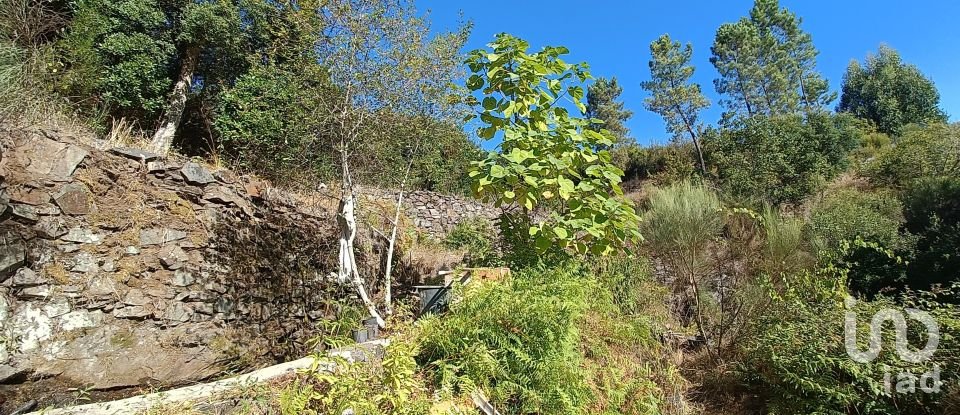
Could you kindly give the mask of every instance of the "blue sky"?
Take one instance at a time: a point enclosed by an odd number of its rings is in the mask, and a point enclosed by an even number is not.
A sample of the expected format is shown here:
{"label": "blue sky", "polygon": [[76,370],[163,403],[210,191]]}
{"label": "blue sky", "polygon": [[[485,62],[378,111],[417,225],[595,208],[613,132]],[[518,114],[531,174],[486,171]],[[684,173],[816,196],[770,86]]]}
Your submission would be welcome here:
{"label": "blue sky", "polygon": [[[700,84],[713,105],[702,115],[706,122],[715,123],[721,113],[712,81],[718,75],[709,61],[710,49],[717,26],[746,15],[753,4],[753,0],[585,1],[551,0],[495,0],[475,1],[419,0],[415,3],[421,12],[429,11],[434,29],[453,29],[460,18],[460,12],[476,24],[467,49],[482,47],[499,32],[508,32],[528,40],[534,50],[546,45],[564,45],[571,50],[570,61],[587,61],[595,77],[617,77],[624,90],[621,97],[634,116],[628,124],[633,136],[641,143],[666,142],[668,137],[661,117],[642,108],[646,93],[639,84],[648,78],[649,43],[665,32],[676,40],[693,43],[696,72],[694,80]],[[802,28],[811,34],[815,45],[819,49],[818,68],[831,84],[832,89],[838,91],[843,74],[851,59],[861,60],[883,42],[898,50],[906,61],[916,65],[935,82],[941,94],[941,105],[955,122],[960,118],[960,1],[952,0],[805,0],[781,0],[781,4],[803,18]]]}

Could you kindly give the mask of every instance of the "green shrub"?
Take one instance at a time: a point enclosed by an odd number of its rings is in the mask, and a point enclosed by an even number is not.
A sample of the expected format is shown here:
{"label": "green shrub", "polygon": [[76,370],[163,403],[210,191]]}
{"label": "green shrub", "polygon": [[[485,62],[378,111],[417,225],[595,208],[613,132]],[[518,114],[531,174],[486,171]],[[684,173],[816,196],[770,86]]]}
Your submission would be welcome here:
{"label": "green shrub", "polygon": [[908,128],[899,139],[895,140],[895,146],[889,147],[880,152],[876,160],[864,167],[865,173],[875,184],[904,188],[908,186],[912,181],[925,177],[950,176],[960,176],[960,123],[952,124],[936,124],[924,127],[916,127]]}
{"label": "green shrub", "polygon": [[682,144],[654,145],[644,147],[634,143],[615,147],[611,151],[612,162],[624,172],[624,183],[650,179],[664,185],[691,178],[696,173],[696,164],[694,150],[691,145]]}
{"label": "green shrub", "polygon": [[530,271],[496,284],[488,284],[468,291],[462,301],[454,303],[447,315],[422,320],[423,341],[419,359],[433,373],[434,383],[442,389],[456,394],[472,392],[477,387],[486,390],[498,409],[505,413],[531,413],[576,414],[589,401],[589,395],[580,366],[581,360],[576,323],[586,312],[589,290],[573,271],[565,269],[548,271]]}
{"label": "green shrub", "polygon": [[929,289],[934,283],[946,286],[960,281],[960,206],[960,178],[955,177],[924,178],[914,182],[905,192],[903,196],[905,222],[903,227],[915,241],[915,249],[909,259],[907,283],[912,287],[919,289]]}
{"label": "green shrub", "polygon": [[478,217],[460,222],[448,233],[444,240],[444,245],[453,249],[462,249],[466,251],[465,261],[467,265],[473,267],[498,265],[499,261],[496,243],[496,234],[489,220]]}
{"label": "green shrub", "polygon": [[[919,391],[911,394],[887,393],[884,384],[885,373],[892,373],[893,387],[897,382],[897,374],[905,371],[919,376],[939,365],[941,378],[945,383],[942,392],[956,387],[957,374],[952,369],[958,362],[956,331],[960,322],[953,308],[937,306],[931,311],[940,325],[942,336],[938,351],[930,361],[915,364],[901,361],[893,349],[893,337],[890,325],[885,325],[883,351],[877,359],[869,363],[858,363],[848,356],[844,344],[844,310],[834,301],[821,302],[780,303],[758,321],[759,330],[745,347],[740,371],[753,391],[759,393],[767,408],[765,414],[945,414],[942,404],[945,394],[929,394]],[[861,351],[866,349],[867,337],[864,333],[873,315],[882,308],[900,309],[897,304],[886,298],[871,302],[859,302],[853,310],[858,316],[858,344]],[[911,324],[912,343],[922,345],[926,338],[922,326]]]}
{"label": "green shrub", "polygon": [[[900,236],[899,229],[903,219],[901,202],[892,194],[884,191],[868,192],[851,189],[837,191],[830,194],[812,208],[809,227],[815,242],[823,254],[828,257],[834,254],[842,243],[854,241],[858,239],[875,243],[887,249],[895,250],[903,254],[907,244]],[[863,247],[853,249],[841,258],[821,258],[828,261],[839,261],[851,265],[848,277],[848,284],[853,292],[868,296],[876,295],[884,288],[903,284],[906,268],[894,258],[875,249]]]}
{"label": "green shrub", "polygon": [[250,72],[239,77],[234,85],[221,93],[214,126],[219,135],[223,158],[233,161],[238,169],[254,172],[278,182],[286,182],[300,178],[331,178],[338,166],[332,141],[318,134],[324,121],[317,116],[322,91],[331,87],[313,79],[316,78],[279,66],[255,66]]}
{"label": "green shrub", "polygon": [[648,319],[626,316],[614,301],[609,286],[600,283],[584,267],[568,266],[548,269],[528,269],[498,283],[493,282],[463,290],[463,299],[453,304],[447,315],[429,316],[419,323],[422,343],[418,359],[427,375],[442,394],[454,395],[467,394],[478,388],[485,391],[501,414],[659,414],[682,398],[677,386],[684,383],[654,337]]}
{"label": "green shrub", "polygon": [[857,144],[860,132],[851,116],[813,113],[805,117],[795,116],[782,116],[776,117],[756,116],[737,121],[729,128],[721,131],[711,130],[704,135],[705,156],[726,196],[750,205],[797,203],[820,188],[829,180],[846,167],[848,154]]}

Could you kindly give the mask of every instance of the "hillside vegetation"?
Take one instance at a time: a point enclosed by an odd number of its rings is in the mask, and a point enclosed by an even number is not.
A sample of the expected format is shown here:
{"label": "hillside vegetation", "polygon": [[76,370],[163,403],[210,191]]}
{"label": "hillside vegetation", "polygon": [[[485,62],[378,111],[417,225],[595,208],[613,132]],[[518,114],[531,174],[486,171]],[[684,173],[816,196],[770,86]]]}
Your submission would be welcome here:
{"label": "hillside vegetation", "polygon": [[[112,143],[192,156],[293,189],[338,191],[339,268],[330,272],[359,297],[339,306],[378,318],[392,340],[380,365],[345,364],[338,373],[310,372],[240,397],[236,412],[301,414],[476,414],[474,397],[482,395],[502,414],[960,414],[960,124],[950,124],[933,81],[888,46],[849,65],[837,92],[816,66],[818,51],[798,16],[774,0],[756,0],[738,21],[719,26],[713,45],[689,45],[665,35],[650,42],[649,81],[636,86],[594,76],[576,53],[560,45],[535,48],[515,35],[499,34],[484,48],[463,52],[472,24],[440,32],[407,0],[3,0],[0,15],[0,123],[4,133],[31,128],[90,131]],[[416,233],[393,205],[376,219],[354,214],[354,186],[469,194],[503,211],[497,221],[465,221],[429,248],[464,252],[463,267],[510,267],[511,276],[457,286],[448,311],[415,319],[415,303],[390,276],[406,238]],[[646,90],[645,108],[664,117],[669,144],[638,145],[624,124],[633,114],[618,98],[624,87]],[[358,230],[376,228],[387,253],[375,271],[357,267],[353,244]],[[693,80],[692,53],[709,48],[719,102],[711,103]],[[359,321],[330,322],[318,344],[342,345]],[[715,104],[724,110],[720,120],[704,120],[703,111]],[[938,342],[930,353],[920,352],[932,337]]]}

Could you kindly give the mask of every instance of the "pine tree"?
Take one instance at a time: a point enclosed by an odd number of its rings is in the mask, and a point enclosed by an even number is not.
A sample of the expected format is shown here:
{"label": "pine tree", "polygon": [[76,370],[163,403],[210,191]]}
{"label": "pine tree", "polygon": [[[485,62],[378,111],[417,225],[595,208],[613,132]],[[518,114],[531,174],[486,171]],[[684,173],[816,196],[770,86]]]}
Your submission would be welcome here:
{"label": "pine tree", "polygon": [[588,118],[595,118],[605,122],[590,127],[596,131],[606,129],[616,137],[616,143],[624,143],[629,141],[629,129],[623,124],[633,116],[632,111],[626,110],[623,102],[618,100],[623,88],[618,84],[616,76],[609,80],[601,77],[588,87],[587,98],[587,109],[586,114]]}
{"label": "pine tree", "polygon": [[778,0],[757,0],[748,17],[741,18],[738,22],[722,25],[718,30],[712,50],[714,56],[710,59],[722,76],[715,81],[716,90],[727,97],[720,102],[727,108],[724,118],[728,120],[735,116],[750,116],[758,114],[773,115],[790,114],[820,109],[835,99],[835,94],[828,93],[828,83],[816,70],[816,57],[819,53],[813,45],[811,36],[800,28],[802,20],[789,10],[780,7]]}
{"label": "pine tree", "polygon": [[649,63],[652,80],[642,83],[643,88],[649,91],[652,95],[644,100],[646,108],[661,115],[665,120],[668,131],[679,141],[686,137],[692,140],[697,151],[701,171],[706,175],[706,169],[699,138],[701,126],[699,119],[700,110],[709,106],[709,102],[702,93],[699,85],[690,81],[695,69],[690,63],[693,51],[690,44],[683,46],[678,42],[672,41],[668,34],[664,34],[650,45],[652,58]]}

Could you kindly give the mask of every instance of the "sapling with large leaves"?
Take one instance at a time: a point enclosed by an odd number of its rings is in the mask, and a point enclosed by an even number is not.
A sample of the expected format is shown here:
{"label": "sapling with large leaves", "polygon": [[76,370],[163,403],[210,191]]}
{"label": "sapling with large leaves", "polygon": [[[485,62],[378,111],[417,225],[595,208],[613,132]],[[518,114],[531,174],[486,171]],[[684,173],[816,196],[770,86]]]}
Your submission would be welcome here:
{"label": "sapling with large leaves", "polygon": [[623,172],[612,163],[610,152],[600,149],[613,145],[614,137],[607,131],[594,131],[588,127],[601,121],[581,116],[586,112],[583,83],[591,78],[587,65],[566,63],[561,57],[569,52],[565,47],[547,47],[536,53],[528,53],[528,42],[507,34],[500,34],[489,46],[490,50],[478,49],[469,54],[466,62],[472,74],[466,84],[476,95],[472,100],[482,126],[478,135],[483,139],[503,138],[498,151],[490,151],[483,160],[474,162],[471,172],[473,190],[478,198],[506,207],[506,216],[530,218],[535,210],[549,210],[544,219],[532,221],[527,231],[538,249],[544,251],[552,247],[571,250],[576,253],[608,254],[630,242],[642,240],[638,227],[639,218],[630,203],[619,197],[623,194],[620,184]]}

